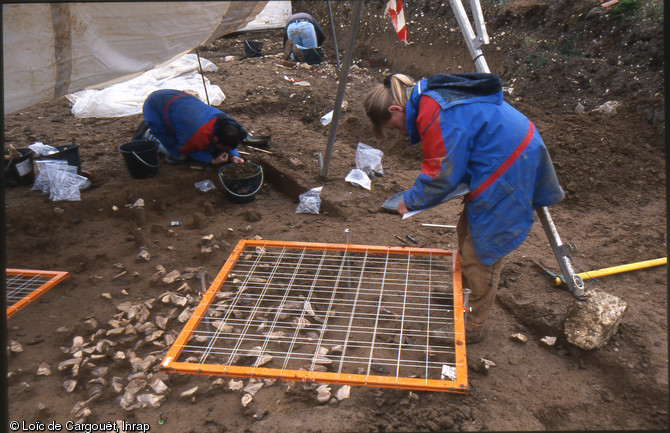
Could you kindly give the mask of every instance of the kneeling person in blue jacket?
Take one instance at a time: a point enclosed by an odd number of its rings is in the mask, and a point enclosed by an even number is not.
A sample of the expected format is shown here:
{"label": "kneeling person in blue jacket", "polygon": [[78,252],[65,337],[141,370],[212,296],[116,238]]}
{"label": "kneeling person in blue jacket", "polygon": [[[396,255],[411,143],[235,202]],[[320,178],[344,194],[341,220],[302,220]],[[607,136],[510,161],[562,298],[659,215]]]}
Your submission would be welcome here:
{"label": "kneeling person in blue jacket", "polygon": [[148,127],[148,131],[159,143],[159,151],[165,155],[167,161],[171,163],[185,160],[187,157],[205,164],[223,164],[229,162],[238,163],[243,161],[236,149],[247,136],[246,130],[235,120],[218,109],[203,102],[194,96],[182,91],[169,89],[153,91],[147,98],[143,106],[143,116]]}
{"label": "kneeling person in blue jacket", "polygon": [[398,205],[399,213],[429,208],[438,204],[463,183],[471,190],[464,198],[464,208],[457,225],[463,287],[471,290],[466,326],[466,343],[475,343],[483,340],[487,320],[497,292],[503,257],[518,247],[529,235],[534,219],[534,209],[556,203],[563,199],[564,193],[559,184],[547,149],[535,127],[525,116],[503,100],[501,81],[497,75],[481,73],[438,74],[416,82],[406,75],[398,74],[390,76],[367,95],[365,102],[366,115],[370,118],[376,137],[383,137],[382,128],[402,131],[408,134],[410,146],[421,141],[424,157],[420,172],[412,188],[404,193],[403,200]]}

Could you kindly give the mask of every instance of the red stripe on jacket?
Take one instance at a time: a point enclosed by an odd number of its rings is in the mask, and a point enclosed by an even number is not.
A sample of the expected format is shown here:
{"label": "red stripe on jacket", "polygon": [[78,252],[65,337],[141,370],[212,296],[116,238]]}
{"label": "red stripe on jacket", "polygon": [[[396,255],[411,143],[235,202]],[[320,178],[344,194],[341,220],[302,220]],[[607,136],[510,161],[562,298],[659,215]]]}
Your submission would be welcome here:
{"label": "red stripe on jacket", "polygon": [[530,120],[528,130],[524,138],[511,155],[481,184],[473,191],[465,196],[466,201],[471,201],[479,195],[504,173],[519,156],[521,155],[532,139],[534,134],[534,125]]}
{"label": "red stripe on jacket", "polygon": [[166,126],[174,133],[175,132],[169,122],[167,114],[170,106],[172,102],[176,99],[180,97],[186,96],[186,94],[181,94],[175,96],[169,100],[164,109],[164,113],[163,113]]}
{"label": "red stripe on jacket", "polygon": [[213,129],[217,118],[215,117],[200,127],[179,150],[181,152],[187,154],[200,150],[208,151],[210,148],[212,143]]}
{"label": "red stripe on jacket", "polygon": [[440,173],[443,159],[446,157],[446,149],[444,144],[439,122],[440,105],[431,98],[425,96],[421,98],[419,105],[419,113],[416,121],[416,125],[423,143],[422,148],[424,155],[424,159],[422,163],[421,172],[429,177],[434,178]]}

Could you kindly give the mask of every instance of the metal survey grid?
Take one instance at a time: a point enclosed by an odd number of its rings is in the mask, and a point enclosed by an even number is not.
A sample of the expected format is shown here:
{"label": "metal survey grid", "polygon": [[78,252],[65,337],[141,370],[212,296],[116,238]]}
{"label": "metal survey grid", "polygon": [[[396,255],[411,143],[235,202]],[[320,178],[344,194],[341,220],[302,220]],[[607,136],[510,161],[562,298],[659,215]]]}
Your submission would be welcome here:
{"label": "metal survey grid", "polygon": [[6,269],[6,284],[7,316],[8,318],[54,286],[68,276],[69,272],[16,269]]}
{"label": "metal survey grid", "polygon": [[242,240],[235,248],[163,360],[162,365],[166,371],[197,374],[275,379],[436,391],[465,392],[467,388],[467,371],[459,252],[434,249],[338,244]]}

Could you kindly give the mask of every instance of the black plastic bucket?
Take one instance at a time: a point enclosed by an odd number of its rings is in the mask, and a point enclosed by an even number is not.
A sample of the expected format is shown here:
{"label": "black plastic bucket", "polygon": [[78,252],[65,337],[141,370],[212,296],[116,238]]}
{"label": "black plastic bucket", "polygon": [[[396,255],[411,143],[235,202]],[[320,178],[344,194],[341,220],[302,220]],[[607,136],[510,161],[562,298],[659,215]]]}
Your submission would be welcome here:
{"label": "black plastic bucket", "polygon": [[65,160],[68,165],[75,166],[77,167],[77,174],[81,174],[81,162],[79,150],[79,145],[75,143],[65,145],[53,146],[59,151],[46,155],[42,155],[37,159],[44,160]]}
{"label": "black plastic bucket", "polygon": [[[247,203],[253,201],[257,192],[259,191],[263,183],[263,172],[261,166],[248,162],[242,163],[232,163],[225,165],[219,169],[218,176],[222,186],[226,190],[228,199],[234,203]],[[237,168],[241,164],[245,164],[253,167],[255,173],[251,175],[243,177],[236,177],[232,176],[233,170]]]}
{"label": "black plastic bucket", "polygon": [[4,172],[6,185],[11,186],[21,186],[32,185],[35,179],[35,172],[33,163],[34,151],[28,148],[15,149],[19,152],[20,156],[16,157],[10,157],[9,159],[5,159]]}
{"label": "black plastic bucket", "polygon": [[310,48],[306,49],[300,49],[305,63],[312,65],[320,64],[323,56],[323,52],[321,48]]}
{"label": "black plastic bucket", "polygon": [[141,140],[135,140],[122,145],[118,148],[122,155],[132,178],[141,179],[152,177],[156,175],[159,167],[158,150],[158,145],[155,141]]}
{"label": "black plastic bucket", "polygon": [[244,40],[244,52],[247,57],[258,57],[262,55],[262,42],[253,40]]}

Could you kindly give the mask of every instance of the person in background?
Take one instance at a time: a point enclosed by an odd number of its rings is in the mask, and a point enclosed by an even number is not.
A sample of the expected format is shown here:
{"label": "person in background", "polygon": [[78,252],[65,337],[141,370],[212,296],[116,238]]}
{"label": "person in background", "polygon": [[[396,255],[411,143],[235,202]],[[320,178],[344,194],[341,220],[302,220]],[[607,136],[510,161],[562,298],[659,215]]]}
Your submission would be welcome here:
{"label": "person in background", "polygon": [[142,111],[147,130],[140,138],[155,139],[159,144],[159,152],[164,154],[167,163],[176,163],[190,158],[203,163],[217,165],[231,162],[235,163],[244,162],[237,151],[237,147],[247,136],[246,130],[235,120],[218,109],[207,104],[191,94],[182,91],[169,89],[162,89],[152,92],[145,100]]}
{"label": "person in background", "polygon": [[421,141],[424,157],[420,173],[411,189],[407,190],[398,206],[399,214],[428,208],[437,204],[461,183],[468,185],[470,192],[464,196],[464,206],[457,225],[458,246],[460,251],[463,289],[470,288],[469,303],[471,310],[466,317],[466,343],[473,344],[482,340],[486,332],[486,323],[497,292],[503,258],[523,243],[530,232],[534,219],[534,208],[555,204],[565,197],[559,184],[547,149],[535,127],[525,116],[503,100],[501,81],[497,75],[482,73],[438,74],[416,82],[406,75],[398,74],[390,76],[367,95],[364,105],[376,136],[383,137],[382,128],[402,131],[409,135],[410,146]]}
{"label": "person in background", "polygon": [[321,54],[316,50],[322,45],[325,38],[325,34],[318,23],[310,14],[302,12],[291,15],[288,20],[284,32],[284,60],[292,59],[298,61],[302,61],[313,60],[313,63],[320,63]]}

